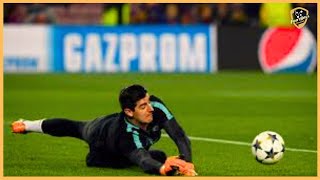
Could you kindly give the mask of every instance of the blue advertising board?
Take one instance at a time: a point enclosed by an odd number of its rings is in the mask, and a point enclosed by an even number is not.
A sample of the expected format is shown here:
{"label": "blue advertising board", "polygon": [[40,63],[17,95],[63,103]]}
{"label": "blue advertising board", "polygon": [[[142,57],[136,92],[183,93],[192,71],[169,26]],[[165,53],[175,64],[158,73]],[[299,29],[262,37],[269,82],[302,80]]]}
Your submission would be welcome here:
{"label": "blue advertising board", "polygon": [[97,26],[52,26],[50,33],[52,43],[52,57],[54,69],[58,72],[205,72],[214,72],[217,68],[217,64],[216,31],[216,27],[204,25],[188,26],[149,25],[145,26],[119,26],[115,27]]}

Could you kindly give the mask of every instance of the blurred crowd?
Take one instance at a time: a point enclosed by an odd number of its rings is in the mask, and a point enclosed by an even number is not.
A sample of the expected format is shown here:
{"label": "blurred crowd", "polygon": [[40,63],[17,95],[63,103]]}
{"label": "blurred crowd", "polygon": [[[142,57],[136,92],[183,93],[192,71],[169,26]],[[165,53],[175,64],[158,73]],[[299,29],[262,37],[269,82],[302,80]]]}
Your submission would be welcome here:
{"label": "blurred crowd", "polygon": [[316,26],[317,22],[317,3],[214,3],[208,4],[180,3],[176,4],[172,3],[133,3],[129,4],[123,3],[90,3],[86,4],[80,3],[65,3],[61,4],[53,3],[48,4],[36,3],[4,3],[4,23],[30,23],[53,24],[70,24],[93,25],[110,25],[143,24],[207,24],[214,23],[220,25],[252,26],[250,27],[280,25],[290,25],[290,10],[296,7],[302,7],[309,10],[309,17],[308,24]]}

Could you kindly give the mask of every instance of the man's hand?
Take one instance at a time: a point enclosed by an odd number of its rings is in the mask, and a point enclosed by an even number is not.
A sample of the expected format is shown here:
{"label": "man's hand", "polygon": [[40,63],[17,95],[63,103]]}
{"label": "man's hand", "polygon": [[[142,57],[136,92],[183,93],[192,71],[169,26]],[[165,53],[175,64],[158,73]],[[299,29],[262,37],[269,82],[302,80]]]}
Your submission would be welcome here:
{"label": "man's hand", "polygon": [[160,169],[160,174],[163,175],[170,175],[168,176],[177,175],[179,173],[179,169],[184,167],[186,166],[186,162],[183,160],[179,159],[179,156],[170,156],[172,157],[168,157],[163,165]]}
{"label": "man's hand", "polygon": [[195,170],[194,167],[194,165],[192,163],[186,162],[186,165],[178,170],[178,174],[184,176],[196,176],[198,175]]}
{"label": "man's hand", "polygon": [[194,169],[194,165],[191,163],[187,162],[182,159],[184,157],[182,156],[170,156],[172,157],[168,157],[166,161],[162,167],[160,169],[160,174],[162,175],[166,175],[170,176],[174,175],[191,176],[196,176],[197,174],[195,170]]}

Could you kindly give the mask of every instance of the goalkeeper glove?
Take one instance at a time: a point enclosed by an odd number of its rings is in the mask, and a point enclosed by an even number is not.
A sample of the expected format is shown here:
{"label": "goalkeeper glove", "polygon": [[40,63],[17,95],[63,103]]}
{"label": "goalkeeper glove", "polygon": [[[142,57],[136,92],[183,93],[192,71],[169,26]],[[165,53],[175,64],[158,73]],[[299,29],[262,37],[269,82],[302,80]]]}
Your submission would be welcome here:
{"label": "goalkeeper glove", "polygon": [[196,176],[198,175],[195,170],[194,167],[194,165],[192,163],[186,162],[186,164],[183,168],[179,168],[177,174],[184,176]]}
{"label": "goalkeeper glove", "polygon": [[185,166],[186,166],[186,162],[183,160],[179,159],[179,157],[177,156],[171,156],[173,157],[168,157],[165,162],[160,169],[160,174],[163,175],[169,175],[167,176],[177,175],[179,169]]}
{"label": "goalkeeper glove", "polygon": [[194,165],[192,163],[184,161],[184,156],[182,155],[178,156],[174,156],[168,157],[166,161],[162,167],[160,169],[160,174],[165,175],[171,176],[174,175],[190,176],[194,176],[198,175],[194,169]]}

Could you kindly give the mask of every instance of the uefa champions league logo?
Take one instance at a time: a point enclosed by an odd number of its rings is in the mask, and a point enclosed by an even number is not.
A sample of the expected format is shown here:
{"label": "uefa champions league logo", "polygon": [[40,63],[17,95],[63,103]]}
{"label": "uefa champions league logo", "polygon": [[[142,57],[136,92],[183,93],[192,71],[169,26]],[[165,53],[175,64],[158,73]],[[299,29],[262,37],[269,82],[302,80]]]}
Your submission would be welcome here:
{"label": "uefa champions league logo", "polygon": [[291,17],[291,24],[292,24],[298,28],[300,29],[300,28],[304,27],[306,23],[308,18],[309,18],[309,11],[307,9],[300,7],[296,7],[298,8],[295,8],[290,11]]}

